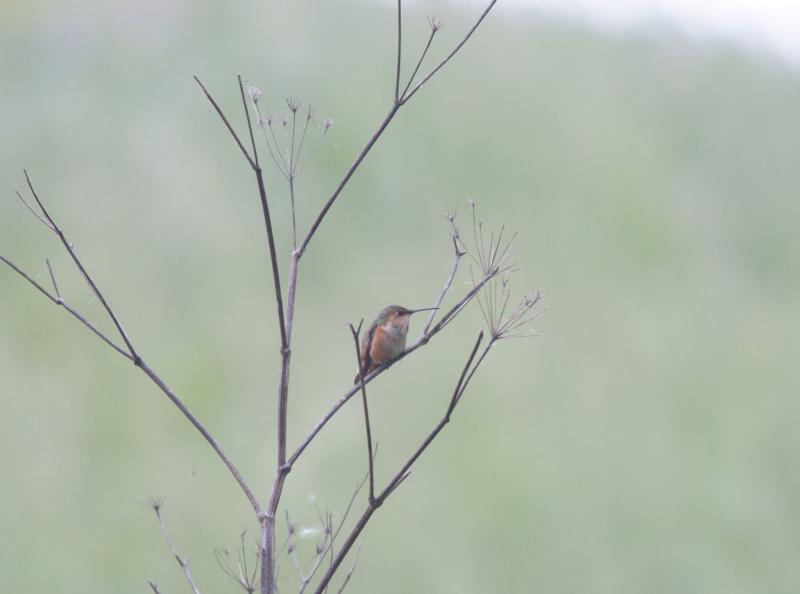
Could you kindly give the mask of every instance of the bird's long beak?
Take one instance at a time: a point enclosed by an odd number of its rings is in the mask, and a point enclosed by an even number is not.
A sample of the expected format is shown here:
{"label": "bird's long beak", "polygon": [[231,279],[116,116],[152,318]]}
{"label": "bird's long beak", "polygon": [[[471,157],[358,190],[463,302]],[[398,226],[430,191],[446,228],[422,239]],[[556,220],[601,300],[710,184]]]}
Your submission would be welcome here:
{"label": "bird's long beak", "polygon": [[423,308],[412,310],[411,309],[411,314],[420,312],[425,311],[437,310],[440,308],[436,307],[431,307],[427,308]]}

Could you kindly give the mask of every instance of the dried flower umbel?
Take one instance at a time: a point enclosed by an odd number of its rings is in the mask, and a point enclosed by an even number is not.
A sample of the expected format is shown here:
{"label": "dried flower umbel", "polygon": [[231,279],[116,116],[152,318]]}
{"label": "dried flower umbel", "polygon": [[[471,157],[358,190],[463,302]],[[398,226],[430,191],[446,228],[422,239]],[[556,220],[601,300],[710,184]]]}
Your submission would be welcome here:
{"label": "dried flower umbel", "polygon": [[[307,107],[304,119],[301,113],[302,122],[298,123],[297,115],[302,103],[299,97],[291,96],[286,99],[287,112],[278,115],[270,109],[265,115],[258,104],[262,94],[258,87],[249,86],[248,91],[256,116],[256,122],[262,131],[263,139],[272,160],[280,173],[288,181],[292,217],[293,247],[297,247],[297,228],[295,194],[296,177],[327,136],[333,124],[332,118],[325,118],[320,126],[316,120],[316,107],[310,103]],[[304,154],[303,150],[309,130],[312,125],[319,130],[316,140]],[[273,124],[279,117],[281,130],[277,134]]]}

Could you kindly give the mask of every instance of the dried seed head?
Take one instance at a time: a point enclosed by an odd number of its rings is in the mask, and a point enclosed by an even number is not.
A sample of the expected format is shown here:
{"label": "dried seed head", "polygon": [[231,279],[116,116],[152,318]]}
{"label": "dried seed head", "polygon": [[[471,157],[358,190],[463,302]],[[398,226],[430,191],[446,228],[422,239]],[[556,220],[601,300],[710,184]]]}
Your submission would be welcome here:
{"label": "dried seed head", "polygon": [[293,114],[298,110],[301,105],[301,100],[297,97],[289,96],[286,101],[289,109]]}
{"label": "dried seed head", "polygon": [[428,17],[428,22],[431,28],[434,33],[443,28],[444,24],[444,20],[434,17],[436,16]]}
{"label": "dried seed head", "polygon": [[296,549],[295,543],[291,542],[288,544],[287,551],[288,549],[288,554],[293,554]]}
{"label": "dried seed head", "polygon": [[316,108],[313,104],[309,104],[307,108],[307,120],[311,120],[315,117],[316,113]]}
{"label": "dried seed head", "polygon": [[259,88],[254,86],[248,86],[247,92],[251,100],[254,104],[258,104],[258,102],[263,95],[263,91]]}
{"label": "dried seed head", "polygon": [[492,280],[478,296],[478,301],[482,314],[491,334],[493,341],[511,338],[520,338],[534,336],[536,331],[529,327],[530,323],[541,314],[541,310],[534,311],[535,306],[542,300],[542,294],[538,289],[535,293],[524,295],[518,304],[509,311],[510,290],[508,286],[508,276],[505,275]]}
{"label": "dried seed head", "polygon": [[149,507],[155,511],[155,512],[159,512],[161,508],[166,500],[166,496],[152,496],[144,503]]}
{"label": "dried seed head", "polygon": [[327,134],[333,125],[334,121],[332,118],[329,117],[324,119],[323,124],[323,134]]}

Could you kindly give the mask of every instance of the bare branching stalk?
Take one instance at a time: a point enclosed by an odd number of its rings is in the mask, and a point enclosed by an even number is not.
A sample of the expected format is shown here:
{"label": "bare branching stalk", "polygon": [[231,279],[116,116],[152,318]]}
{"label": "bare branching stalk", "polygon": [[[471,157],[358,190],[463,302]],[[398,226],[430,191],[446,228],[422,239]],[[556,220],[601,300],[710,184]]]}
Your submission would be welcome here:
{"label": "bare branching stalk", "polygon": [[400,92],[401,65],[402,53],[402,0],[397,0],[397,39],[396,66],[395,89],[394,97],[396,104],[401,100]]}
{"label": "bare branching stalk", "polygon": [[[161,509],[165,500],[164,498],[154,498],[149,501],[149,506],[154,512],[158,521],[161,533],[173,556],[180,567],[193,593],[194,594],[201,594],[195,582],[190,569],[187,557],[181,557],[174,545],[162,517]],[[157,591],[157,587],[154,583],[150,582],[151,588]]]}
{"label": "bare branching stalk", "polygon": [[261,508],[255,496],[236,467],[209,432],[178,396],[144,360],[132,345],[119,320],[95,282],[77,255],[72,243],[68,241],[64,233],[46,209],[35,190],[28,174],[25,172],[27,184],[39,207],[48,227],[59,239],[94,295],[98,298],[125,342],[125,348],[117,344],[60,297],[60,292],[53,295],[10,260],[0,254],[0,259],[54,303],[61,306],[115,351],[130,361],[138,368],[165,394],[187,419],[201,434],[225,465],[240,487],[256,513],[261,515]]}
{"label": "bare branching stalk", "polygon": [[[442,69],[458,52],[462,48],[477,29],[494,6],[498,0],[492,0],[487,6],[465,36],[449,54],[421,81],[409,91],[396,98],[380,125],[351,165],[321,210],[299,248],[302,256],[322,221],[354,173],[393,119],[400,108]],[[399,23],[400,11],[400,0],[398,0],[398,55],[397,60],[399,77],[400,54],[402,29]]]}
{"label": "bare branching stalk", "polygon": [[[440,308],[454,283],[463,255],[467,255],[480,272],[470,289],[435,322],[435,311],[429,317],[420,337],[396,358],[367,374],[359,366],[359,381],[340,397],[289,455],[287,448],[287,432],[292,336],[300,262],[326,216],[400,109],[461,50],[497,2],[491,0],[458,44],[417,83],[418,77],[442,21],[429,18],[430,34],[408,79],[403,84],[402,65],[403,36],[402,0],[397,0],[397,41],[393,98],[383,118],[342,176],[305,233],[298,234],[296,176],[327,134],[333,120],[317,124],[313,106],[298,117],[300,100],[292,96],[286,100],[288,111],[278,121],[271,111],[264,113],[258,105],[263,93],[256,87],[245,88],[241,75],[237,80],[250,143],[241,139],[226,114],[198,77],[194,78],[254,174],[265,230],[269,269],[272,277],[279,334],[280,368],[277,393],[276,460],[271,488],[263,506],[215,439],[175,393],[141,357],[116,314],[60,228],[45,209],[26,171],[26,181],[38,209],[17,193],[24,206],[57,237],[114,326],[119,338],[111,338],[64,300],[49,260],[44,261],[53,287],[52,292],[3,255],[0,259],[53,303],[61,307],[120,355],[131,361],[160,389],[207,441],[238,484],[253,509],[260,527],[256,560],[249,564],[242,532],[240,553],[233,559],[227,551],[217,553],[218,562],[229,579],[246,593],[275,594],[280,555],[285,551],[296,565],[302,593],[310,586],[318,571],[323,572],[314,593],[326,592],[334,575],[351,551],[372,515],[410,474],[412,467],[448,422],[470,381],[495,341],[517,334],[518,328],[532,319],[529,313],[539,298],[525,298],[521,305],[506,315],[507,299],[493,294],[481,303],[492,337],[476,361],[483,336],[481,332],[459,377],[443,417],[383,489],[376,493],[374,465],[375,458],[365,385],[399,361],[425,345],[455,319],[489,284],[515,269],[509,262],[513,238],[504,241],[502,229],[495,237],[476,222],[473,208],[474,248],[464,245],[450,216],[455,259],[434,307]],[[278,552],[275,541],[277,512],[288,473],[329,420],[360,390],[365,423],[369,470],[351,498],[339,524],[335,528],[331,515],[319,516],[326,532],[307,571],[303,571],[294,545],[294,530],[287,517],[288,535],[284,547]],[[287,181],[291,209],[292,249],[289,255],[285,304],[268,193],[248,104],[248,97],[272,162]],[[338,550],[333,547],[359,491],[369,481],[368,505]],[[179,557],[159,512],[163,499],[151,503],[168,546],[179,563],[194,594],[199,594],[185,558]],[[351,579],[359,554],[356,550],[350,569],[337,592],[342,592]],[[311,125],[321,128],[317,141],[307,140]],[[358,356],[359,330],[350,325]],[[152,591],[159,594],[156,582],[148,582]]]}
{"label": "bare branching stalk", "polygon": [[351,566],[342,583],[336,594],[342,594],[347,586],[356,568],[361,549],[363,543],[359,543],[355,553],[352,561]]}
{"label": "bare branching stalk", "polygon": [[[322,594],[333,576],[345,558],[374,513],[410,474],[411,468],[416,461],[429,446],[449,421],[454,409],[472,377],[472,372],[468,375],[479,347],[483,339],[483,333],[481,331],[462,371],[443,417],[389,482],[379,495],[369,500],[367,507],[350,533],[332,563],[330,567],[322,577],[314,594]],[[479,365],[483,357],[476,363]],[[485,351],[491,347],[491,342]]]}

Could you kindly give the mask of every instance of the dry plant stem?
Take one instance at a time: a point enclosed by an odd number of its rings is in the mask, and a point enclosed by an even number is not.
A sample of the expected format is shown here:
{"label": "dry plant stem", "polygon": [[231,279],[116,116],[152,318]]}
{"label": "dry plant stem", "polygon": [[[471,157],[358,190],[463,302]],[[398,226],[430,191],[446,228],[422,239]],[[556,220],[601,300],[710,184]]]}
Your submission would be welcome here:
{"label": "dry plant stem", "polygon": [[[378,496],[368,501],[367,507],[351,531],[342,547],[339,551],[330,567],[322,577],[314,594],[322,594],[332,578],[374,513],[410,474],[410,469],[416,461],[424,452],[449,422],[453,411],[472,376],[470,370],[483,338],[483,332],[481,331],[463,369],[449,402],[444,416],[418,447]],[[487,352],[491,346],[491,342],[484,351]],[[478,364],[484,359],[480,357]]]}
{"label": "dry plant stem", "polygon": [[292,242],[293,248],[296,248],[297,244],[296,216],[294,185],[295,181],[294,175],[291,175],[288,180],[289,189],[290,193],[290,199],[292,219]]}
{"label": "dry plant stem", "polygon": [[[260,525],[261,589],[262,594],[273,594],[275,581],[275,514],[285,478],[290,468],[286,465],[286,422],[288,411],[288,387],[291,353],[285,314],[272,225],[263,173],[258,161],[250,115],[244,97],[244,89],[242,79],[238,75],[238,81],[249,132],[253,145],[253,157],[250,156],[230,124],[224,113],[196,75],[195,79],[242,151],[255,174],[261,203],[268,243],[268,249],[272,272],[280,334],[280,344],[281,362],[278,395],[277,467],[266,509],[257,513]],[[293,274],[290,274],[290,284],[296,281],[296,261]],[[293,316],[293,302],[294,288],[290,286],[289,293],[292,293],[291,314]]]}
{"label": "dry plant stem", "polygon": [[98,289],[78,258],[72,246],[66,239],[63,232],[54,221],[45,208],[38,196],[26,169],[24,171],[26,182],[36,202],[50,226],[61,242],[95,296],[96,296],[111,319],[126,346],[128,351],[135,362],[139,358],[128,336],[122,326],[119,320],[110,307],[106,299]]}
{"label": "dry plant stem", "polygon": [[400,99],[400,84],[401,68],[402,46],[402,13],[401,0],[397,0],[397,53],[396,70],[395,91],[394,95],[396,104]]}
{"label": "dry plant stem", "polygon": [[[12,262],[1,255],[0,259],[24,278],[38,290],[54,303],[62,307],[108,345],[143,371],[170,400],[200,433],[213,449],[237,482],[257,514],[261,515],[261,508],[253,493],[234,464],[229,459],[217,442],[183,402],[147,364],[133,347],[116,315],[82,263],[61,229],[44,207],[34,189],[26,172],[26,177],[30,189],[48,223],[48,227],[56,234],[81,273],[87,284],[103,305],[125,342],[127,351],[117,344],[68,304],[59,296],[54,296]],[[55,279],[54,274],[51,279]]]}
{"label": "dry plant stem", "polygon": [[161,593],[158,586],[154,581],[148,580],[148,584],[154,594],[161,594]]}
{"label": "dry plant stem", "polygon": [[200,594],[200,591],[196,585],[190,570],[187,558],[182,558],[177,551],[170,537],[161,515],[160,505],[154,503],[153,509],[158,520],[160,529],[165,540],[172,554],[181,568],[188,583],[194,594]]}
{"label": "dry plant stem", "polygon": [[244,146],[221,109],[217,103],[210,94],[206,88],[195,74],[194,79],[200,87],[211,104],[236,142],[243,155],[252,168],[256,169],[256,163],[250,156],[247,150]]}
{"label": "dry plant stem", "polygon": [[497,0],[491,0],[491,1],[462,40],[451,52],[447,57],[443,60],[419,83],[408,93],[404,94],[404,101],[406,101],[415,95],[440,69],[444,67],[467,42],[497,2]]}
{"label": "dry plant stem", "polygon": [[2,255],[0,255],[0,260],[8,266],[22,277],[52,302],[66,309],[71,315],[95,334],[100,339],[117,352],[128,360],[133,361],[131,355],[107,336],[81,314],[58,296],[53,295],[15,264]]}
{"label": "dry plant stem", "polygon": [[[299,249],[301,255],[303,254],[322,221],[355,171],[397,113],[399,109],[429,81],[463,47],[485,18],[498,0],[492,0],[484,10],[465,36],[446,58],[439,63],[428,75],[409,92],[397,97],[389,111],[377,130],[370,139],[367,144],[351,165],[313,223]],[[402,30],[398,23],[398,35]],[[402,47],[398,41],[398,50]],[[398,65],[400,62],[400,57],[398,52]]]}
{"label": "dry plant stem", "polygon": [[217,442],[208,431],[191,412],[182,401],[156,373],[149,367],[145,361],[140,358],[138,366],[158,387],[173,403],[202,435],[217,454],[241,488],[254,510],[257,516],[262,515],[262,510],[255,496],[236,467],[229,459]]}
{"label": "dry plant stem", "polygon": [[351,165],[333,192],[312,224],[308,233],[298,249],[301,256],[304,253],[322,221],[341,192],[366,156],[383,133],[396,114],[403,103],[395,102],[373,135]]}
{"label": "dry plant stem", "polygon": [[359,543],[359,545],[356,550],[351,566],[337,593],[338,594],[342,594],[349,582],[356,568],[361,549],[363,543]]}
{"label": "dry plant stem", "polygon": [[435,35],[438,29],[432,27],[431,32],[423,52],[422,52],[414,70],[409,78],[405,88],[404,89],[402,95],[406,96],[410,87],[414,80],[430,48]]}
{"label": "dry plant stem", "polygon": [[372,437],[366,390],[364,379],[364,371],[360,359],[359,336],[363,323],[363,318],[356,330],[351,323],[349,325],[355,345],[356,361],[357,368],[359,369],[359,382],[361,390],[365,424],[367,443],[368,462],[369,472],[369,501],[374,503],[375,499],[373,454]]}
{"label": "dry plant stem", "polygon": [[424,335],[428,332],[432,324],[436,314],[453,282],[461,259],[465,253],[459,249],[456,237],[452,237],[455,255],[449,277],[447,279],[443,288],[434,304],[423,332]]}

